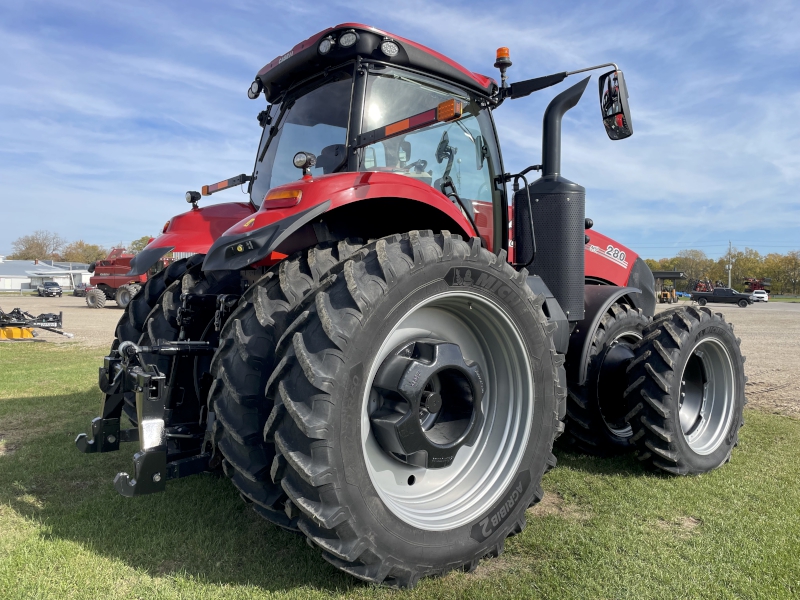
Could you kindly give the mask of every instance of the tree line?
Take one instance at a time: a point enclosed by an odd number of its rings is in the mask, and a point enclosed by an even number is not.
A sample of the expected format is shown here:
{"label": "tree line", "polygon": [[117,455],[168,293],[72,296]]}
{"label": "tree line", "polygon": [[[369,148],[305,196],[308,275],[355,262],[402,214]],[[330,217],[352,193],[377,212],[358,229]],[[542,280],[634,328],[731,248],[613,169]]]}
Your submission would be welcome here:
{"label": "tree line", "polygon": [[716,260],[709,258],[703,251],[693,249],[680,251],[674,258],[663,258],[659,260],[645,259],[651,270],[672,271],[683,271],[687,276],[687,280],[675,282],[677,290],[688,290],[692,280],[709,280],[713,282],[721,282],[727,286],[728,278],[727,266],[731,264],[731,286],[741,292],[744,287],[744,280],[748,278],[771,278],[771,293],[796,295],[800,289],[800,250],[791,251],[785,254],[771,253],[764,255],[750,248],[746,248],[742,251],[734,247],[722,257]]}
{"label": "tree line", "polygon": [[[12,242],[13,253],[6,257],[10,260],[50,260],[64,262],[89,263],[105,258],[111,250],[101,245],[88,243],[81,239],[73,242],[69,242],[59,234],[44,230],[36,230],[32,234],[21,236]],[[136,253],[142,250],[147,244],[152,236],[144,236],[126,244],[120,243],[115,247],[124,247],[131,253]]]}

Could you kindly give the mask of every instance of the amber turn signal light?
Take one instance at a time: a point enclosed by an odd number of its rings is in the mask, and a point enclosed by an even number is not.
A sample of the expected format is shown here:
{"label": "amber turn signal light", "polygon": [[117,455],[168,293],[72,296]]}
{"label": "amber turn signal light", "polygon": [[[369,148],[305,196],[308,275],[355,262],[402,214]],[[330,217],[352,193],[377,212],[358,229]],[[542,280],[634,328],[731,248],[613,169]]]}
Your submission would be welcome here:
{"label": "amber turn signal light", "polygon": [[300,201],[302,197],[302,190],[275,190],[267,193],[264,199],[263,208],[267,209],[288,208],[297,205]]}

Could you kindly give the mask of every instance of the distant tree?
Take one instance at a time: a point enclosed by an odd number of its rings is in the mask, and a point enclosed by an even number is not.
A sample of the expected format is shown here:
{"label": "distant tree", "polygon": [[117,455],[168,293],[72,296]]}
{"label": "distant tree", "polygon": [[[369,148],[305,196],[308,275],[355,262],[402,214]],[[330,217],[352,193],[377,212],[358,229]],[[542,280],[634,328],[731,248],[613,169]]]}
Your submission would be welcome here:
{"label": "distant tree", "polygon": [[23,236],[12,242],[13,253],[7,258],[18,260],[33,260],[38,259],[59,260],[61,251],[66,243],[65,239],[56,233],[43,230],[38,230],[31,234]]}
{"label": "distant tree", "polygon": [[791,288],[791,293],[796,296],[798,288],[800,288],[800,251],[791,251],[784,257],[784,269],[786,274],[788,286],[786,286]]}
{"label": "distant tree", "polygon": [[131,243],[128,247],[128,251],[133,254],[140,252],[148,243],[151,237],[146,235],[131,242]]}
{"label": "distant tree", "polygon": [[683,271],[686,274],[688,281],[708,278],[712,267],[714,263],[713,259],[709,259],[703,251],[694,249],[684,250],[679,252],[675,260],[675,270]]}
{"label": "distant tree", "polygon": [[87,243],[82,240],[78,240],[65,246],[63,252],[62,259],[69,262],[90,263],[104,258],[108,253],[107,249],[101,246]]}

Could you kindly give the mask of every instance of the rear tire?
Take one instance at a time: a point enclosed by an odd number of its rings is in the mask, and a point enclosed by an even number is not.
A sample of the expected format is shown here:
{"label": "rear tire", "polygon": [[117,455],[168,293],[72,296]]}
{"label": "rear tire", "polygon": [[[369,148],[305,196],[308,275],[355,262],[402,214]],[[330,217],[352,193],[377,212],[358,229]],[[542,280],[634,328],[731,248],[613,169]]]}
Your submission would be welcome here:
{"label": "rear tire", "polygon": [[115,296],[115,300],[118,306],[123,309],[127,307],[140,289],[140,287],[136,285],[124,285],[117,289]]}
{"label": "rear tire", "polygon": [[220,335],[220,344],[211,364],[212,383],[208,396],[209,412],[214,412],[216,419],[214,440],[224,457],[223,468],[244,499],[263,517],[283,528],[296,529],[296,515],[288,516],[284,510],[286,497],[280,485],[273,483],[270,471],[275,454],[274,443],[263,440],[263,429],[273,405],[265,399],[266,384],[283,349],[277,348],[279,340],[289,323],[293,311],[310,291],[316,288],[326,273],[362,246],[357,240],[347,240],[332,244],[325,244],[294,254],[274,267],[245,293],[237,308],[226,322]]}
{"label": "rear tire", "polygon": [[[344,265],[344,269],[308,301],[285,337],[291,344],[268,384],[268,398],[276,402],[264,432],[274,437],[277,453],[271,472],[290,498],[286,511],[299,515],[298,527],[322,552],[323,558],[344,572],[370,582],[410,588],[423,576],[443,574],[454,569],[472,570],[484,556],[498,556],[503,551],[505,538],[524,529],[526,508],[542,498],[541,477],[553,460],[552,441],[563,425],[560,421],[565,393],[559,384],[564,357],[555,353],[550,325],[542,311],[543,296],[535,297],[525,283],[527,271],[515,272],[505,261],[505,252],[497,256],[481,248],[478,238],[467,243],[451,235],[412,231],[409,235],[388,237]],[[393,392],[373,401],[376,385],[386,392],[383,366],[394,360],[415,360],[402,378],[417,395],[420,372],[411,377],[415,365],[424,365],[406,345],[410,339],[415,347],[443,344],[465,350],[466,363],[480,366],[480,387],[441,383],[441,391],[435,415],[460,407],[457,420],[444,419],[447,430],[439,430],[435,416],[430,431],[450,445],[466,422],[465,436],[476,435],[471,445],[464,444],[439,468],[417,466],[418,452],[400,462],[375,438],[377,423],[397,422]],[[421,428],[432,413],[420,410],[418,423]],[[412,425],[418,417],[413,403],[409,418]]]}
{"label": "rear tire", "polygon": [[699,306],[703,307],[706,306],[707,302],[707,299],[702,297],[698,299],[698,302]]}
{"label": "rear tire", "polygon": [[86,303],[89,308],[95,308],[97,309],[102,308],[105,306],[107,298],[104,292],[98,288],[90,290],[86,292]]}
{"label": "rear tire", "polygon": [[613,304],[606,311],[591,342],[585,383],[568,382],[566,430],[561,443],[564,447],[594,456],[612,456],[631,451],[634,447],[630,442],[633,432],[625,420],[628,410],[624,395],[625,361],[634,355],[634,347],[642,337],[642,332],[651,320],[640,311],[626,304]]}
{"label": "rear tire", "polygon": [[628,387],[626,393],[631,409],[627,417],[633,431],[632,441],[637,445],[639,460],[652,467],[678,475],[704,473],[719,467],[729,460],[733,447],[738,443],[738,432],[743,423],[742,416],[745,399],[744,359],[739,348],[740,341],[721,313],[712,313],[708,308],[675,308],[662,314],[644,331],[645,336],[628,368]]}

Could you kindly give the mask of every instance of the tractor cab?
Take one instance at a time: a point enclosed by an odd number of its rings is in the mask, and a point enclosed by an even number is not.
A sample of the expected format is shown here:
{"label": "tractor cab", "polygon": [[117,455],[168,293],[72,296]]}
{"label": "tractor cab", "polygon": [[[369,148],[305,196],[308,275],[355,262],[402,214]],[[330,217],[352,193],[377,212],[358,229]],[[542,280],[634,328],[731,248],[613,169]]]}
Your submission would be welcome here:
{"label": "tractor cab", "polygon": [[[503,172],[490,108],[497,85],[493,80],[467,72],[444,59],[434,59],[430,54],[409,52],[406,61],[395,60],[409,41],[385,43],[384,36],[370,30],[345,28],[343,32],[328,33],[309,51],[290,56],[276,68],[264,67],[254,83],[255,92],[262,88],[271,104],[259,117],[263,131],[249,188],[252,205],[260,207],[271,189],[296,180],[302,175],[293,160],[299,152],[312,157],[304,172],[314,178],[342,172],[372,172],[391,173],[430,186],[431,191],[454,204],[475,227],[489,248],[496,237],[495,228],[503,224],[492,219],[492,206],[504,203],[503,187],[492,184]],[[350,47],[342,44],[357,38]]]}

